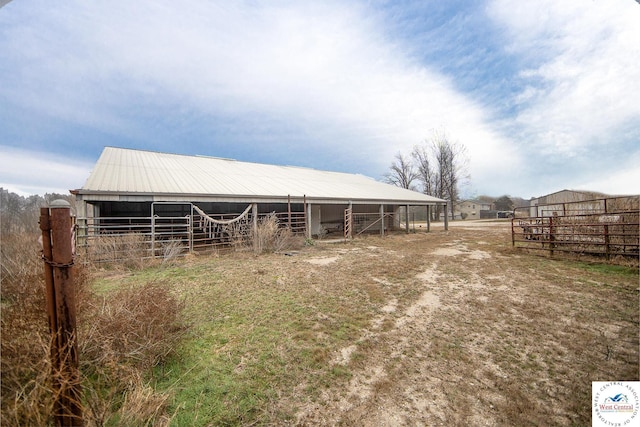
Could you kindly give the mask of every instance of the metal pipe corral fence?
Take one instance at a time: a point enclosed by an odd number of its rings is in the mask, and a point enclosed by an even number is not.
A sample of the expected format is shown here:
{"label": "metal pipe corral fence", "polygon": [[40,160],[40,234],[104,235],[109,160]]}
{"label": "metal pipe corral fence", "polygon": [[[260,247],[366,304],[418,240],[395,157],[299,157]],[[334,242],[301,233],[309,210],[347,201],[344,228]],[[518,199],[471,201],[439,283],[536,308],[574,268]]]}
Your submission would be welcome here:
{"label": "metal pipe corral fence", "polygon": [[512,245],[518,248],[549,252],[550,256],[558,252],[604,256],[608,259],[617,256],[639,258],[640,237],[639,228],[640,221],[638,196],[626,196],[574,202],[547,204],[535,207],[535,215],[531,215],[533,207],[515,208],[512,220]]}

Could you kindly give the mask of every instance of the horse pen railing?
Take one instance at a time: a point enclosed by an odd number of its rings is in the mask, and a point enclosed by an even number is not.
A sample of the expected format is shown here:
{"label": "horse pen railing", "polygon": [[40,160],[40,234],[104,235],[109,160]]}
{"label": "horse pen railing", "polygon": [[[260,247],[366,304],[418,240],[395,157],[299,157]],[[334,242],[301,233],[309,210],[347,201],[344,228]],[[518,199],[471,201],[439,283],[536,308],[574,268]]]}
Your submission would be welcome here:
{"label": "horse pen railing", "polygon": [[[347,239],[367,233],[373,234],[378,233],[383,236],[391,230],[400,229],[408,229],[408,225],[405,221],[408,219],[403,215],[399,215],[393,212],[375,213],[357,213],[350,209],[344,210],[344,238]],[[412,224],[413,231],[415,231],[415,213],[410,213],[409,224]]]}
{"label": "horse pen railing", "polygon": [[86,261],[96,263],[106,263],[148,259],[167,256],[191,248],[191,240],[192,232],[191,219],[189,215],[182,217],[108,217],[78,218],[76,233],[76,250]]}
{"label": "horse pen railing", "polygon": [[609,259],[617,256],[638,258],[640,241],[639,232],[639,216],[638,201],[637,197],[599,199],[595,200],[556,204],[537,208],[538,216],[529,216],[530,208],[515,208],[512,223],[512,245],[518,248],[547,251],[551,255],[557,252],[567,252],[603,256]]}
{"label": "horse pen railing", "polygon": [[250,245],[254,225],[270,216],[275,216],[279,228],[289,228],[293,234],[305,233],[306,229],[306,217],[304,212],[290,212],[259,214],[255,221],[251,212],[240,214],[220,214],[210,215],[193,209],[192,214],[183,216],[111,217],[78,218],[75,235],[75,245],[77,251],[85,261],[96,263],[111,263],[135,260],[175,257],[196,251],[203,251],[229,248],[234,245]]}
{"label": "horse pen railing", "polygon": [[366,232],[378,232],[382,235],[389,230],[393,228],[394,217],[395,217],[394,213],[386,213],[382,216],[378,213],[352,213],[352,223],[353,231],[356,236],[360,235]]}

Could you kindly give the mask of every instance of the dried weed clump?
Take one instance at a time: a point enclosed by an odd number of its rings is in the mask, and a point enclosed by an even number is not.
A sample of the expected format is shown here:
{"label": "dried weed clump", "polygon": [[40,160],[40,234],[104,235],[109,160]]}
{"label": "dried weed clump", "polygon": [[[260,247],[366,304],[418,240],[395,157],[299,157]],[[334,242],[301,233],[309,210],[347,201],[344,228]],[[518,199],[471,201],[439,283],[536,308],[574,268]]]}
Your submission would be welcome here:
{"label": "dried weed clump", "polygon": [[0,248],[0,278],[1,300],[1,364],[2,380],[1,384],[2,402],[0,425],[45,425],[53,403],[47,382],[50,366],[48,358],[49,339],[44,299],[44,282],[41,264],[39,260],[37,238],[35,234],[19,233],[2,237]]}
{"label": "dried weed clump", "polygon": [[265,252],[276,252],[285,251],[302,247],[304,241],[293,233],[289,227],[280,227],[278,217],[274,212],[259,220],[252,243],[254,253],[259,254]]}
{"label": "dried weed clump", "polygon": [[172,352],[182,331],[179,316],[182,306],[166,288],[157,283],[149,283],[136,287],[112,291],[102,296],[95,296],[87,301],[79,322],[84,326],[80,332],[79,349],[86,363],[85,369],[90,370],[100,367],[105,369],[116,364],[136,368],[141,371],[146,371],[163,362]]}
{"label": "dried weed clump", "polygon": [[174,351],[185,329],[180,319],[182,304],[160,283],[148,283],[135,287],[115,290],[86,300],[84,308],[80,315],[79,323],[82,327],[79,333],[80,370],[86,378],[85,392],[89,415],[97,425],[109,424],[115,420],[124,425],[164,425],[169,421],[165,413],[170,397],[169,393],[157,393],[145,380],[151,377],[153,369],[164,362]]}
{"label": "dried weed clump", "polygon": [[[77,308],[78,344],[85,422],[88,426],[117,425],[167,425],[170,418],[165,414],[170,396],[165,393],[157,393],[149,384],[153,368],[169,357],[182,336],[184,328],[180,320],[182,305],[161,283],[151,283],[98,295],[90,290],[88,272],[84,267],[77,264],[74,269]],[[45,306],[43,267],[40,257],[36,234],[3,235],[1,249],[1,337],[2,401],[0,424],[4,426],[47,425],[51,423],[53,396],[51,388],[50,337]]]}

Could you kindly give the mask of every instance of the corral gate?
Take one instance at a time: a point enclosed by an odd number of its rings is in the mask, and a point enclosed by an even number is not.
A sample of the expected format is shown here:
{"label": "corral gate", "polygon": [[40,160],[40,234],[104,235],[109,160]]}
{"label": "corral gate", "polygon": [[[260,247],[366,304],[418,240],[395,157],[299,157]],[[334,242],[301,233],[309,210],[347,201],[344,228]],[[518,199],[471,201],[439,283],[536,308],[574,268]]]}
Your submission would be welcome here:
{"label": "corral gate", "polygon": [[537,206],[537,216],[530,216],[530,207],[516,208],[512,219],[512,245],[519,248],[548,251],[552,255],[556,252],[570,252],[580,254],[602,255],[608,259],[613,256],[638,257],[640,244],[639,227],[639,196],[629,196],[598,199],[575,202],[559,203]]}

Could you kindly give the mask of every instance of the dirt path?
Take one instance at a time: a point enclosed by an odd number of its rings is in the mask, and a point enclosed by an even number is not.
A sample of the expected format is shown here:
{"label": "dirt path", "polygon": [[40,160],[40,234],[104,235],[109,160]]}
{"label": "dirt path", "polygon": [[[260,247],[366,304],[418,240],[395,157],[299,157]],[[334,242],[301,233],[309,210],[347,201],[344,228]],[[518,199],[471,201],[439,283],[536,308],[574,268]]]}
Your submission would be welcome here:
{"label": "dirt path", "polygon": [[[592,277],[596,285],[587,286],[569,263],[510,252],[508,223],[471,223],[465,226],[458,224],[450,231],[385,238],[382,250],[385,263],[404,257],[416,257],[416,273],[407,278],[393,273],[361,277],[380,287],[385,297],[377,313],[355,342],[334,352],[331,363],[350,368],[351,376],[341,389],[325,389],[319,399],[302,403],[295,420],[300,425],[418,426],[451,425],[512,425],[516,422],[550,425],[570,425],[584,421],[590,404],[590,382],[594,380],[638,379],[637,317],[637,286],[611,277],[612,286],[602,286],[607,280],[607,274]],[[354,262],[336,248],[324,256],[327,263]],[[618,307],[618,316],[609,316],[603,311]],[[603,308],[603,299],[612,305]],[[636,300],[625,304],[634,295]]]}

